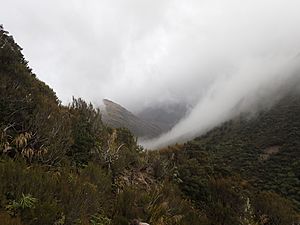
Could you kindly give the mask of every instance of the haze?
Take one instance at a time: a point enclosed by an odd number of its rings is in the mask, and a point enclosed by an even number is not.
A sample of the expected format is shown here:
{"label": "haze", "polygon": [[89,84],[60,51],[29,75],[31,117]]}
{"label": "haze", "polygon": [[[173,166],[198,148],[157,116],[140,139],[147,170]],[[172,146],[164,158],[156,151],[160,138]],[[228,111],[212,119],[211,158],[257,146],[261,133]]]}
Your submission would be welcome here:
{"label": "haze", "polygon": [[4,26],[24,49],[25,56],[36,75],[54,89],[64,104],[68,103],[72,96],[81,97],[98,105],[103,98],[108,98],[121,104],[131,110],[137,112],[150,105],[167,102],[183,102],[194,106],[190,113],[169,133],[160,138],[143,144],[149,147],[156,147],[171,143],[180,138],[188,139],[202,133],[242,112],[250,110],[266,97],[278,99],[278,90],[299,78],[300,28],[299,0],[218,0],[183,0],[97,0],[85,1],[81,0],[65,1],[10,0],[1,2],[0,17]]}

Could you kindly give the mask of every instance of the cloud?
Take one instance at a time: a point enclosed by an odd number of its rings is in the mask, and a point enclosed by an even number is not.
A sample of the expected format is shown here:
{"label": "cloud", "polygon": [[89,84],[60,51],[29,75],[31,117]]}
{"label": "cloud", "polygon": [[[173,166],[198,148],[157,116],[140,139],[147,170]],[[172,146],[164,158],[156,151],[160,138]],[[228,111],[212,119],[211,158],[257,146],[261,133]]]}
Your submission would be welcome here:
{"label": "cloud", "polygon": [[273,58],[268,60],[248,62],[240,66],[238,71],[228,76],[223,77],[214,82],[214,84],[198,102],[194,107],[192,111],[169,131],[158,138],[150,140],[141,140],[141,144],[145,147],[150,149],[154,149],[168,145],[189,140],[206,132],[222,123],[243,113],[254,113],[258,110],[266,109],[271,106],[287,92],[294,88],[298,88],[300,83],[300,58],[286,60],[281,58],[277,59]]}
{"label": "cloud", "polygon": [[124,52],[135,42],[151,34],[163,20],[166,1],[153,1],[147,0],[142,2],[137,0],[127,1],[118,0],[114,1],[103,0],[99,1],[91,1],[75,0],[71,3],[57,0],[45,1],[30,0],[25,2],[20,0],[13,0],[2,4],[1,9],[2,22],[7,30],[9,30],[24,49],[24,53],[30,64],[41,79],[50,84],[65,103],[74,95],[83,97],[90,101],[101,101],[103,97],[108,96],[117,97],[122,95],[115,86],[116,81],[124,80],[124,75],[119,72],[123,65]]}
{"label": "cloud", "polygon": [[[186,102],[194,106],[188,118],[183,119],[169,134],[164,136],[167,143],[173,137],[192,136],[202,132],[233,116],[244,108],[233,112],[233,107],[243,100],[247,103],[259,99],[261,90],[272,90],[294,73],[290,69],[296,67],[293,59],[300,53],[300,16],[299,12],[300,4],[299,0],[188,0],[184,1],[174,0],[93,0],[89,1],[77,0],[68,1],[50,0],[41,1],[35,0],[12,0],[2,3],[0,11],[1,21],[24,49],[24,53],[39,78],[50,84],[64,103],[68,103],[72,95],[82,97],[99,105],[102,98],[110,98],[134,111],[138,111],[147,106],[165,102]],[[163,143],[162,138],[155,143]]]}

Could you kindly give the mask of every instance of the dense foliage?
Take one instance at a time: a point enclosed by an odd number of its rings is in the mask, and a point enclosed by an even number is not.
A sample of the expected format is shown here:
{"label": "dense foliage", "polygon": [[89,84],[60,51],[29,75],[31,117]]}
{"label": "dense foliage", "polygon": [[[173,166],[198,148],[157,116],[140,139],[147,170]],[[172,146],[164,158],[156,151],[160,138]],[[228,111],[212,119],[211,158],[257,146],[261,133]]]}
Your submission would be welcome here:
{"label": "dense foliage", "polygon": [[218,224],[242,224],[238,217],[245,212],[241,206],[246,203],[248,198],[253,217],[258,224],[262,219],[267,224],[291,224],[296,221],[299,216],[300,202],[300,179],[299,175],[300,167],[300,94],[296,91],[291,91],[283,98],[278,101],[269,109],[253,115],[243,115],[216,128],[205,135],[197,138],[183,145],[170,147],[161,151],[166,160],[173,159],[173,163],[178,169],[178,176],[182,181],[180,185],[181,190],[195,202],[198,207],[208,211],[207,215]]}

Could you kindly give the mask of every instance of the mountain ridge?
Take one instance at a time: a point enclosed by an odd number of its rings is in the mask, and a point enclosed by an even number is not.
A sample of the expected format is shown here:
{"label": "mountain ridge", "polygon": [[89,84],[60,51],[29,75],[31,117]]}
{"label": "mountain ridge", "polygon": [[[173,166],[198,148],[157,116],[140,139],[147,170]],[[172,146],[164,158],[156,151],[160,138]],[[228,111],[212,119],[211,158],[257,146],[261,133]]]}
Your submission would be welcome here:
{"label": "mountain ridge", "polygon": [[119,104],[107,99],[103,99],[103,105],[100,109],[102,113],[102,119],[104,123],[110,126],[115,128],[119,128],[123,127],[127,128],[136,136],[142,138],[152,138],[158,136],[162,133],[162,129],[157,125],[146,120],[144,120],[135,115],[131,112]]}

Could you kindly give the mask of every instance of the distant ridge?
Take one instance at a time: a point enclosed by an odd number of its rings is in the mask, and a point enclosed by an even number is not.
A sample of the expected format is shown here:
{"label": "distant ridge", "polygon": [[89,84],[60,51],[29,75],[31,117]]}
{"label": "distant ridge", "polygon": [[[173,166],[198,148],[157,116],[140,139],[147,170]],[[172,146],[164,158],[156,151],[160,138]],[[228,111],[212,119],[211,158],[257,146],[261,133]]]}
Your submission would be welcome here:
{"label": "distant ridge", "polygon": [[160,127],[155,124],[148,121],[140,118],[129,111],[125,108],[118,104],[112,101],[107,99],[103,99],[103,106],[99,107],[102,113],[102,119],[104,123],[110,126],[115,128],[124,127],[128,128],[135,136],[145,138],[152,138],[160,135],[163,131]]}
{"label": "distant ridge", "polygon": [[142,119],[153,123],[157,125],[165,132],[169,131],[169,130],[177,124],[189,111],[191,107],[192,106],[188,104],[183,102],[172,102],[167,102],[158,104],[155,105],[146,107],[141,111],[136,114],[138,117]]}

